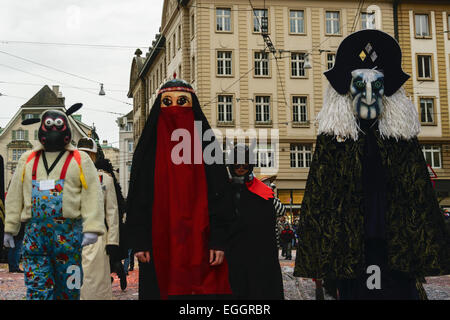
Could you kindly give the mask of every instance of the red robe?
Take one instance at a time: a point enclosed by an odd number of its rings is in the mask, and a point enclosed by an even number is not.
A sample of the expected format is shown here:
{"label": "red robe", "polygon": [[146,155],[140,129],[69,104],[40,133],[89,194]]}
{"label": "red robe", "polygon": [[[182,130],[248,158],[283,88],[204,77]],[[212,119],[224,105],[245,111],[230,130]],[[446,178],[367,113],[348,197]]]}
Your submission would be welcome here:
{"label": "red robe", "polygon": [[[228,278],[228,267],[226,261],[220,266],[211,267],[209,263],[209,223],[208,194],[205,170],[203,163],[201,140],[197,131],[194,127],[194,117],[192,107],[171,107],[161,108],[157,126],[157,144],[155,166],[153,211],[152,220],[152,232],[153,260],[155,267],[161,299],[165,299],[172,295],[190,295],[231,294]],[[176,130],[185,129],[190,135],[188,146],[191,148],[190,164],[183,163],[178,165],[173,162],[171,157],[173,148],[184,140],[171,141],[172,133]],[[196,159],[200,159],[200,164],[194,164],[194,151],[198,153]]]}

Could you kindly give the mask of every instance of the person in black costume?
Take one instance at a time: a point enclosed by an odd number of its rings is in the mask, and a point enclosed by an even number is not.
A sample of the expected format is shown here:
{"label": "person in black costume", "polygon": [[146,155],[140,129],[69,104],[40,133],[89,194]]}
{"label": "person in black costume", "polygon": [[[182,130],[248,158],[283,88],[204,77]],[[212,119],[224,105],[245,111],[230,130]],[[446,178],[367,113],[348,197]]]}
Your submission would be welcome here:
{"label": "person in black costume", "polygon": [[[232,293],[228,280],[228,267],[224,258],[224,251],[232,215],[231,203],[226,166],[216,161],[208,162],[197,151],[221,158],[223,153],[200,106],[198,99],[191,85],[182,79],[174,79],[167,82],[160,88],[134,153],[130,179],[130,185],[127,199],[126,240],[128,248],[133,249],[139,261],[139,299],[219,299]],[[175,142],[171,138],[172,133],[181,129],[192,138],[187,147],[199,146],[189,155],[199,155],[200,161],[183,161],[176,164],[171,156]],[[209,134],[210,139],[201,139]]]}
{"label": "person in black costume", "polygon": [[449,236],[445,229],[438,202],[430,180],[422,150],[417,137],[420,131],[420,123],[416,108],[402,87],[410,76],[402,71],[400,46],[390,35],[378,30],[363,30],[351,34],[344,39],[338,48],[334,67],[324,73],[330,84],[325,94],[322,108],[317,116],[318,135],[301,208],[298,232],[301,237],[297,249],[294,276],[321,279],[336,285],[340,300],[365,300],[394,299],[405,300],[426,299],[426,294],[421,283],[424,277],[450,274]]}
{"label": "person in black costume", "polygon": [[[273,203],[273,190],[253,176],[253,168],[249,148],[245,145],[237,144],[233,152],[234,163],[229,165],[229,170],[231,174],[231,184],[233,192],[233,199],[235,219],[230,232],[230,238],[226,255],[229,265],[230,284],[232,289],[234,298],[239,299],[248,299],[261,300],[265,299],[276,300],[284,300],[284,294],[281,270],[278,258],[275,229],[276,218]],[[239,160],[245,158],[245,162]]]}

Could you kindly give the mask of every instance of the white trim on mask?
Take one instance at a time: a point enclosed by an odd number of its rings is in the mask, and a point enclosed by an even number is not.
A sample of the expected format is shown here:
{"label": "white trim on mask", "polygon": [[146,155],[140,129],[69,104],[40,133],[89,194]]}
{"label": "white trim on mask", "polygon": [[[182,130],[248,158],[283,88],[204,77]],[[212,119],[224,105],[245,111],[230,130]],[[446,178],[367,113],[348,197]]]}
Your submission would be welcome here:
{"label": "white trim on mask", "polygon": [[[420,131],[420,124],[417,110],[412,102],[406,95],[404,88],[402,87],[390,97],[383,96],[382,100],[383,106],[383,112],[380,117],[378,123],[380,134],[384,139],[393,138],[397,140],[402,139],[408,140],[417,136]],[[330,134],[345,139],[350,138],[357,141],[360,129],[358,126],[357,119],[352,107],[352,99],[350,94],[341,95],[329,84],[324,96],[323,106],[316,118],[318,125],[318,134]]]}

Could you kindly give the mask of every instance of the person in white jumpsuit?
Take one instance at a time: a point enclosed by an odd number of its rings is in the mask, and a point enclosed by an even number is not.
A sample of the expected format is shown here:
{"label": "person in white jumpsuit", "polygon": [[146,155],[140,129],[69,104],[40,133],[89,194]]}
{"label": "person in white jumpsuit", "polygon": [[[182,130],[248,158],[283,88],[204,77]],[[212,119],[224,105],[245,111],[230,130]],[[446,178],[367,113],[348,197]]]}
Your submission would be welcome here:
{"label": "person in white jumpsuit", "polygon": [[[101,170],[97,170],[103,193],[105,216],[105,234],[99,237],[97,243],[83,247],[82,253],[83,283],[81,287],[81,300],[112,300],[111,274],[109,257],[107,251],[107,247],[119,246],[119,222],[118,207],[113,178],[107,173]],[[97,146],[95,142],[92,138],[81,138],[78,144],[78,150],[87,152],[95,164],[97,153]]]}

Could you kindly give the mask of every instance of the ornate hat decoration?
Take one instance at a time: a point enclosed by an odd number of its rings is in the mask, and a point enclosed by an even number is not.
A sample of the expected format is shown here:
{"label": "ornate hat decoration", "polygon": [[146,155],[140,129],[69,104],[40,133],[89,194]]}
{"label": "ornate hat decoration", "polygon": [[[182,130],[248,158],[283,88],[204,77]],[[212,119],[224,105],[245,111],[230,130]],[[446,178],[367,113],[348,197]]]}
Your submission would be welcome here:
{"label": "ornate hat decoration", "polygon": [[377,30],[363,30],[351,34],[342,41],[337,51],[334,67],[324,73],[331,85],[338,93],[343,95],[348,93],[352,77],[351,72],[357,69],[374,69],[383,72],[384,76],[384,95],[391,96],[411,77],[403,71],[401,65],[401,61],[402,55],[400,47],[397,41],[387,33]]}
{"label": "ornate hat decoration", "polygon": [[170,91],[183,91],[192,93],[196,94],[194,90],[190,84],[184,80],[180,79],[174,79],[166,82],[161,88],[158,93],[159,94]]}

